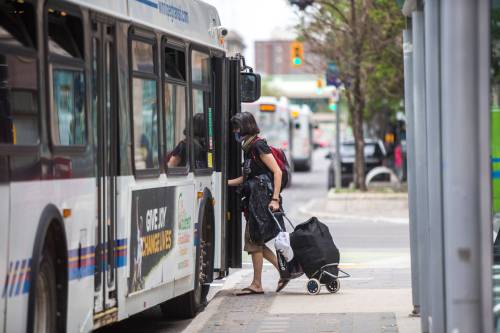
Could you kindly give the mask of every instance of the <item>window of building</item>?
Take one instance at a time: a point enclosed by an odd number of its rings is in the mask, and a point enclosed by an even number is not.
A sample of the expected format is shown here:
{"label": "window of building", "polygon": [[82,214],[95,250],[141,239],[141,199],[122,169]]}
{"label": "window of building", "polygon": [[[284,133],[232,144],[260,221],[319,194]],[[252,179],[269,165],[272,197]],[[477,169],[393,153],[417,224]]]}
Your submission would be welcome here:
{"label": "window of building", "polygon": [[29,145],[36,145],[40,142],[39,119],[38,72],[36,56],[36,24],[33,5],[27,2],[3,1],[0,5],[0,45],[6,46],[6,51],[0,52],[0,144]]}
{"label": "window of building", "polygon": [[151,42],[147,42],[136,40],[131,40],[132,68],[132,105],[133,117],[132,122],[133,130],[134,160],[135,170],[145,170],[158,169],[159,165],[158,126],[158,106],[157,77],[155,68],[154,44]]}
{"label": "window of building", "polygon": [[198,51],[192,51],[191,66],[192,64],[192,91],[191,95],[192,99],[192,119],[191,123],[192,135],[193,160],[195,169],[203,169],[212,168],[213,162],[213,133],[211,97],[211,77],[210,79],[211,65],[209,54]]}

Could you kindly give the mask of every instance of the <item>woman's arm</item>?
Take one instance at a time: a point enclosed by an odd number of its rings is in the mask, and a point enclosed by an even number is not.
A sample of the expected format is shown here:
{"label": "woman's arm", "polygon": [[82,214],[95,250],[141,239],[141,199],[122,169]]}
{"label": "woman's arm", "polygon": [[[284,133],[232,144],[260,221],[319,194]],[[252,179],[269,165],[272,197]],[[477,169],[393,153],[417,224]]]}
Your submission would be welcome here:
{"label": "woman's arm", "polygon": [[[268,153],[269,154],[260,154],[260,159],[273,174],[274,178],[274,188],[273,199],[279,199],[279,195],[281,190],[281,184],[282,172],[279,166],[274,158],[272,154]],[[279,201],[274,200],[271,201],[272,209],[275,210],[279,209]]]}
{"label": "woman's arm", "polygon": [[244,180],[243,176],[240,176],[240,177],[233,179],[228,180],[228,186],[237,186],[242,184],[243,182],[243,178]]}

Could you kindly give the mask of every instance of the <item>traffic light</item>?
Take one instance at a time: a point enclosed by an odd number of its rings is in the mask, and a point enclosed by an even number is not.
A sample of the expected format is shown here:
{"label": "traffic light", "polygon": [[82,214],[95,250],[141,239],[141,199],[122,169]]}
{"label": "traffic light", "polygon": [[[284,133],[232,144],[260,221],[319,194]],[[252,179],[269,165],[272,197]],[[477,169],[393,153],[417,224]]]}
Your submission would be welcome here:
{"label": "traffic light", "polygon": [[291,43],[291,50],[290,48],[291,54],[292,66],[295,67],[299,67],[303,65],[303,44],[300,42],[295,41]]}
{"label": "traffic light", "polygon": [[314,0],[289,0],[290,4],[293,5],[297,5],[301,11],[303,11],[309,6],[313,4]]}
{"label": "traffic light", "polygon": [[322,79],[320,78],[316,80],[316,92],[319,96],[320,95],[323,93],[324,83]]}

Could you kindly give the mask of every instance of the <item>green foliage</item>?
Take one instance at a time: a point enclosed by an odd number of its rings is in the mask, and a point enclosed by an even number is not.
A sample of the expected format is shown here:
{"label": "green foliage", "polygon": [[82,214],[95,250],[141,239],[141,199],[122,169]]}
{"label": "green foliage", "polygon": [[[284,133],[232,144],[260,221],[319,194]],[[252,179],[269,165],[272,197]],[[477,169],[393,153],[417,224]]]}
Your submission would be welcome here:
{"label": "green foliage", "polygon": [[375,123],[375,119],[387,122],[400,110],[404,87],[403,70],[402,34],[405,21],[395,0],[316,0],[313,8],[307,12],[301,24],[297,27],[301,39],[307,43],[312,51],[321,55],[329,61],[333,61],[339,68],[340,78],[346,86],[345,95],[356,144],[356,186],[365,190],[364,180],[363,133],[364,122]]}

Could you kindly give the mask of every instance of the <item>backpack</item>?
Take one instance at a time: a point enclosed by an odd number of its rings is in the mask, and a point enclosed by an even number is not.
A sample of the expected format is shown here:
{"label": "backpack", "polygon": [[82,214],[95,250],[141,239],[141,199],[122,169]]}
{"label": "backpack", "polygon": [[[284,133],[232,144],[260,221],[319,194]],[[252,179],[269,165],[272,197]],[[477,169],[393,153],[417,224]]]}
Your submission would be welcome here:
{"label": "backpack", "polygon": [[[269,145],[271,152],[279,167],[282,172],[281,191],[285,188],[289,187],[291,183],[291,170],[290,165],[287,159],[286,155],[282,149]],[[252,150],[252,159],[258,163],[262,163],[254,154]],[[259,137],[258,137],[251,143],[253,144],[259,140],[265,140]]]}

